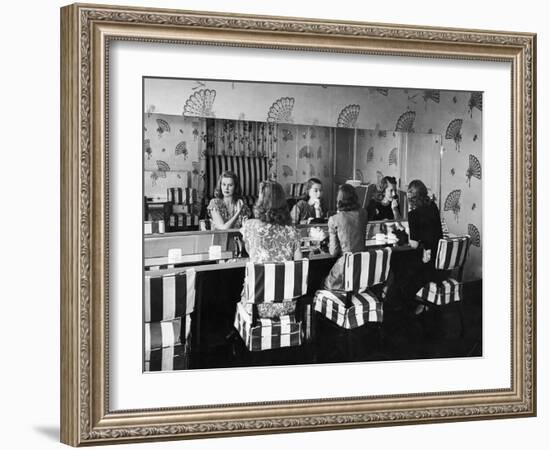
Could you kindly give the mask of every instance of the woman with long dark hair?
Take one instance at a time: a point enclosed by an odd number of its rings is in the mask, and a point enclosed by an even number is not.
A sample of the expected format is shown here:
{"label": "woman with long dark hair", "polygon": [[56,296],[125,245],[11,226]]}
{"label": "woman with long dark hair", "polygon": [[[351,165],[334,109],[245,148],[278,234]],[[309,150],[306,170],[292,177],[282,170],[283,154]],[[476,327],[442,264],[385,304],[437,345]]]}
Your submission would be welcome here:
{"label": "woman with long dark hair", "polygon": [[323,188],[320,180],[316,178],[310,178],[306,184],[304,196],[294,206],[291,211],[291,216],[293,224],[302,224],[309,223],[314,219],[321,219],[325,213],[325,209],[322,203]]}
{"label": "woman with long dark hair", "polygon": [[429,281],[437,281],[440,275],[435,269],[435,258],[439,241],[443,236],[439,209],[435,203],[429,196],[425,184],[419,180],[412,180],[408,186],[407,195],[410,209],[408,215],[409,231],[409,243],[411,247],[418,250],[417,254],[410,261],[402,273],[391,275],[387,284],[388,288],[386,299],[390,307],[408,312],[417,304],[413,302],[416,292]]}
{"label": "woman with long dark hair", "polygon": [[332,256],[339,257],[326,279],[324,283],[324,289],[337,290],[343,289],[343,266],[344,262],[343,253],[348,252],[360,252],[365,250],[365,245],[367,222],[367,212],[360,206],[356,192],[354,187],[348,184],[343,184],[339,188],[337,196],[337,214],[330,217],[328,221],[329,241],[329,251]]}
{"label": "woman with long dark hair", "polygon": [[[270,262],[282,262],[302,258],[299,231],[292,225],[283,187],[275,181],[265,181],[260,183],[259,196],[254,208],[255,219],[247,220],[241,229],[241,233],[249,256],[249,261],[257,263]],[[289,314],[295,310],[296,301],[278,303],[266,303],[257,305],[260,317],[275,317],[279,315]]]}
{"label": "woman with long dark hair", "polygon": [[214,193],[214,197],[210,202],[207,208],[212,224],[212,229],[217,229],[221,230],[241,227],[243,219],[251,216],[249,209],[242,199],[242,192],[238,177],[234,172],[228,171],[224,171],[218,179],[217,186]]}

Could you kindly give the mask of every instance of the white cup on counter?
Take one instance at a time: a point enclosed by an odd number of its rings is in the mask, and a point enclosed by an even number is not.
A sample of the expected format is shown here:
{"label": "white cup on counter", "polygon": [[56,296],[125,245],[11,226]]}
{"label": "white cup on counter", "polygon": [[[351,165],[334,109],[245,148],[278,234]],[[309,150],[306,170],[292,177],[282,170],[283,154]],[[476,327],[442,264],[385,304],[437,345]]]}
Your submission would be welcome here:
{"label": "white cup on counter", "polygon": [[386,235],[382,233],[376,233],[375,236],[375,240],[379,242],[385,242],[386,239]]}
{"label": "white cup on counter", "polygon": [[182,257],[182,250],[183,249],[179,248],[168,249],[168,262],[175,262],[179,261]]}
{"label": "white cup on counter", "polygon": [[209,247],[209,258],[214,259],[220,259],[222,254],[221,246],[219,245],[213,245]]}

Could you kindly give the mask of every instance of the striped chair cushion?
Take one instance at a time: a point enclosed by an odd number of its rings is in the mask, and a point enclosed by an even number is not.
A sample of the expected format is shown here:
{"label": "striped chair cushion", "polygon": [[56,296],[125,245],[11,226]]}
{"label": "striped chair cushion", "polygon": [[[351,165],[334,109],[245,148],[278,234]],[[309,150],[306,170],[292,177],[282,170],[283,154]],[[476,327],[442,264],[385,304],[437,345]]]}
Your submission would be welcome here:
{"label": "striped chair cushion", "polygon": [[144,288],[145,292],[144,317],[144,322],[154,322],[170,320],[187,315],[193,312],[195,304],[195,273],[194,269],[189,269],[184,272],[175,274],[167,274],[159,276],[154,276],[146,275]]}
{"label": "striped chair cushion", "polygon": [[441,270],[452,270],[461,267],[464,263],[466,259],[470,240],[469,236],[462,236],[460,237],[440,239],[435,263],[435,268]]}
{"label": "striped chair cushion", "polygon": [[167,188],[167,201],[176,204],[184,204],[189,205],[193,204],[197,202],[197,190],[192,188]]}
{"label": "striped chair cushion", "polygon": [[184,320],[180,317],[173,320],[158,322],[150,322],[144,324],[145,340],[145,348],[146,352],[163,348],[173,347],[182,343],[182,337],[185,342],[189,336],[190,332],[191,319],[189,315],[186,315]]}
{"label": "striped chair cushion", "polygon": [[249,303],[261,303],[280,302],[284,300],[288,300],[305,295],[307,291],[307,283],[309,263],[308,258],[296,261],[288,261],[276,263],[247,263],[245,274],[245,301]]}
{"label": "striped chair cushion", "polygon": [[187,344],[179,344],[174,346],[151,350],[146,352],[144,368],[144,372],[161,371],[165,371],[180,370],[188,368],[189,364],[189,348]]}
{"label": "striped chair cushion", "polygon": [[220,155],[207,155],[208,196],[212,198],[219,177],[223,172],[228,170],[236,173],[239,179],[244,196],[251,196],[257,199],[259,183],[264,180],[268,179],[268,159],[264,157],[232,156]]}
{"label": "striped chair cushion", "polygon": [[302,345],[302,322],[297,322],[294,315],[286,315],[271,319],[259,318],[255,324],[252,323],[252,316],[246,309],[242,303],[238,303],[235,316],[234,325],[242,338],[247,348],[251,351],[258,351]]}
{"label": "striped chair cushion", "polygon": [[370,292],[356,293],[352,295],[352,305],[349,309],[345,307],[346,292],[342,291],[336,291],[320,290],[315,293],[314,300],[314,309],[339,326],[348,329],[353,329],[363,325],[369,322],[382,322],[383,318],[383,307],[381,302]]}
{"label": "striped chair cushion", "polygon": [[456,280],[451,278],[449,278],[439,283],[431,282],[427,284],[416,293],[417,300],[430,303],[436,305],[445,305],[454,302],[460,301],[462,298],[462,284]]}
{"label": "striped chair cushion", "polygon": [[345,253],[344,258],[344,270],[343,279],[345,291],[350,292],[361,292],[369,287],[386,281],[389,273],[391,254],[391,247],[380,249],[356,253]]}

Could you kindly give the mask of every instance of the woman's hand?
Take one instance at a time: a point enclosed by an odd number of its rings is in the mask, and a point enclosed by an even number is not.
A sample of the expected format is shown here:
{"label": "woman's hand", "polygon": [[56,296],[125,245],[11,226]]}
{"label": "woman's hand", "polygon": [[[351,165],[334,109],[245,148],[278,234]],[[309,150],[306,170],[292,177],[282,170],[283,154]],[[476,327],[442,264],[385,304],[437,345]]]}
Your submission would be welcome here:
{"label": "woman's hand", "polygon": [[244,206],[244,201],[241,199],[239,199],[236,204],[236,215],[240,214]]}
{"label": "woman's hand", "polygon": [[431,259],[431,250],[429,249],[425,249],[423,250],[422,261],[424,263],[428,263]]}
{"label": "woman's hand", "polygon": [[392,210],[395,210],[399,208],[399,204],[397,199],[393,199],[391,203],[391,206]]}

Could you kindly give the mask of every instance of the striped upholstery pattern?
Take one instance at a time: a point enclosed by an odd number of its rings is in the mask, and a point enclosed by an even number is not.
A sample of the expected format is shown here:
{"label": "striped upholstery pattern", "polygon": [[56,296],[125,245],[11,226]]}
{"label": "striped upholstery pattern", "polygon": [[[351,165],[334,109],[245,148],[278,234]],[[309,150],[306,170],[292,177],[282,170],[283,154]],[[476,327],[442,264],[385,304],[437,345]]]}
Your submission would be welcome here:
{"label": "striped upholstery pattern", "polygon": [[223,172],[228,170],[236,173],[240,181],[243,194],[246,198],[251,196],[257,199],[259,183],[264,180],[268,179],[268,159],[264,157],[235,156],[219,155],[209,155],[207,158],[208,196],[213,197],[218,178]]}
{"label": "striped upholstery pattern", "polygon": [[234,325],[241,336],[248,350],[253,351],[259,351],[287,347],[298,346],[302,344],[302,322],[297,322],[294,315],[287,315],[272,319],[265,319],[259,318],[255,325],[252,322],[252,315],[247,311],[242,303],[238,303],[235,318]]}
{"label": "striped upholstery pattern", "polygon": [[[188,359],[188,346],[191,320],[189,314],[183,321],[181,317],[174,320],[159,322],[145,323],[145,371],[176,370],[187,367]],[[185,336],[182,344],[181,336]]]}
{"label": "striped upholstery pattern", "polygon": [[461,267],[464,263],[466,259],[470,240],[469,236],[462,236],[460,237],[440,239],[435,263],[435,268],[441,270],[452,270]]}
{"label": "striped upholstery pattern", "polygon": [[309,265],[309,259],[304,259],[297,261],[288,261],[276,263],[247,263],[245,274],[245,300],[249,303],[261,303],[280,302],[284,300],[288,300],[305,295],[307,288],[307,280]]}
{"label": "striped upholstery pattern", "polygon": [[418,291],[416,295],[417,300],[424,302],[428,302],[432,304],[440,306],[459,301],[462,299],[462,284],[453,278],[449,278],[439,283],[434,282],[430,282]]}
{"label": "striped upholstery pattern", "polygon": [[250,304],[277,303],[297,298],[306,294],[309,263],[308,258],[296,261],[289,261],[274,263],[247,263],[245,274],[245,289],[243,301],[238,303],[234,323],[247,348],[251,351],[258,351],[279,348],[302,345],[302,322],[297,321],[293,314],[281,316],[274,318],[259,318],[254,321],[252,312],[246,307]]}
{"label": "striped upholstery pattern", "polygon": [[145,276],[145,305],[144,318],[145,322],[156,322],[170,320],[190,314],[194,310],[195,302],[195,270],[189,269],[184,272],[175,274],[167,274],[160,276]]}
{"label": "striped upholstery pattern", "polygon": [[383,318],[383,312],[382,303],[371,293],[368,290],[362,293],[356,293],[352,295],[352,306],[346,309],[346,293],[343,291],[320,290],[315,293],[314,309],[341,327],[348,329],[353,329],[363,325],[369,322],[382,322]]}
{"label": "striped upholstery pattern", "polygon": [[189,359],[191,324],[191,315],[195,307],[195,269],[189,269],[184,272],[152,276],[146,275],[144,281],[144,329],[145,371],[172,370],[180,370],[188,367]]}
{"label": "striped upholstery pattern", "polygon": [[172,187],[167,189],[167,201],[176,204],[184,204],[189,205],[193,204],[197,202],[197,190],[192,188],[176,188]]}
{"label": "striped upholstery pattern", "polygon": [[[391,258],[391,248],[386,248],[355,253],[344,253],[343,283],[345,290],[341,291],[318,290],[314,297],[314,310],[318,312],[341,327],[348,329],[356,328],[370,322],[383,322],[383,311],[382,304],[372,292],[366,291],[368,287],[384,282],[388,278]],[[351,303],[346,302],[349,294]]]}
{"label": "striped upholstery pattern", "polygon": [[350,292],[361,292],[369,287],[386,281],[389,273],[391,254],[391,247],[386,248],[355,253],[345,253],[344,258],[344,271],[343,278],[345,291]]}
{"label": "striped upholstery pattern", "polygon": [[291,183],[290,186],[290,196],[293,197],[300,197],[304,195],[305,191],[305,183]]}
{"label": "striped upholstery pattern", "polygon": [[[435,261],[435,268],[439,270],[451,270],[460,269],[464,264],[467,258],[470,241],[470,236],[459,236],[461,237],[446,238],[440,239],[437,253]],[[462,284],[454,278],[448,278],[440,282],[429,282],[416,293],[416,300],[423,302],[427,302],[431,304],[439,306],[462,300]]]}

